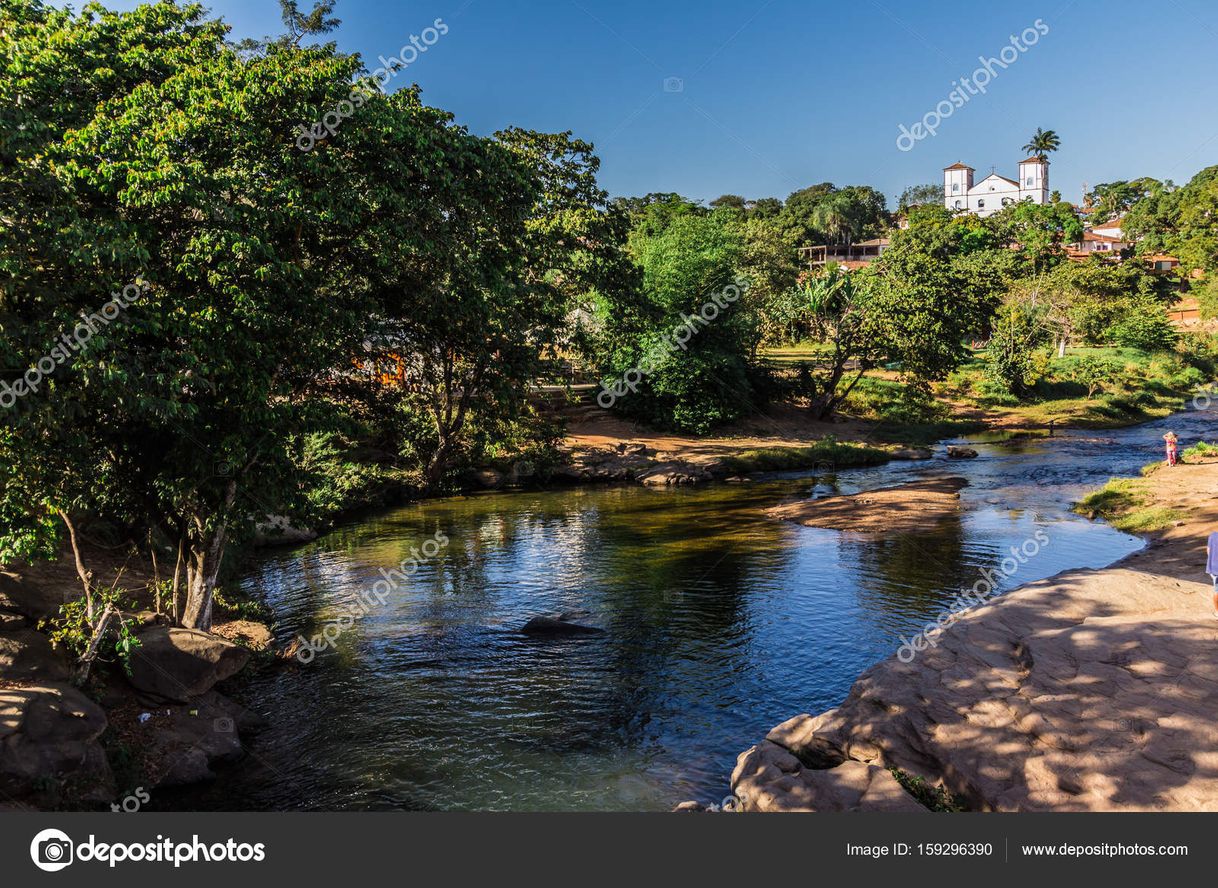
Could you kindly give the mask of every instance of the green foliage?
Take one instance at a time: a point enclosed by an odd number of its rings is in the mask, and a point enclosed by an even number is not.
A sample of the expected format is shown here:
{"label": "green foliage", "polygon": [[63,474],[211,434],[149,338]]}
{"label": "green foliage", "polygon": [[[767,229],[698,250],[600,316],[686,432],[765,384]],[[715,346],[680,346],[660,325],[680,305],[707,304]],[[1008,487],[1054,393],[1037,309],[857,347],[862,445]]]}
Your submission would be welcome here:
{"label": "green foliage", "polygon": [[1155,351],[1171,349],[1176,343],[1177,335],[1175,330],[1160,307],[1142,305],[1135,308],[1111,326],[1109,333],[1113,341],[1123,346],[1141,349],[1147,351]]}
{"label": "green foliage", "polygon": [[1001,238],[1018,244],[1020,253],[1035,271],[1045,271],[1063,261],[1062,245],[1081,241],[1083,234],[1083,228],[1071,205],[1066,202],[1039,204],[1029,201],[1019,201],[1002,209],[987,220]]}
{"label": "green foliage", "polygon": [[931,784],[923,777],[910,774],[898,768],[889,768],[890,772],[905,791],[909,793],[914,799],[932,812],[941,813],[958,813],[966,810],[964,803],[944,787]]}
{"label": "green foliage", "polygon": [[994,324],[992,335],[987,350],[987,376],[1017,399],[1022,399],[1030,395],[1034,386],[1047,373],[1048,357],[1039,350],[1045,339],[1044,328],[1038,312],[1026,303],[1012,302],[1000,312],[998,320]]}
{"label": "green foliage", "polygon": [[1061,140],[1054,130],[1044,130],[1038,127],[1034,134],[1021,149],[1044,159],[1048,153],[1055,152],[1060,146]]}
{"label": "green foliage", "polygon": [[311,523],[326,523],[346,511],[380,501],[383,491],[398,481],[393,470],[360,453],[353,443],[337,432],[308,432],[293,442],[297,470],[305,490],[306,507],[301,510],[300,516]]}
{"label": "green foliage", "polygon": [[1123,367],[1115,361],[1091,356],[1084,356],[1068,363],[1063,370],[1058,371],[1065,379],[1077,383],[1086,389],[1088,399],[1093,398],[1098,391],[1120,379]]}
{"label": "green foliage", "polygon": [[845,410],[849,415],[872,419],[901,426],[909,426],[936,423],[947,419],[947,409],[933,397],[929,390],[923,387],[906,385],[898,381],[865,377],[852,391],[845,404]]}
{"label": "green foliage", "polygon": [[826,182],[799,190],[789,195],[776,221],[790,238],[801,245],[829,243],[849,243],[879,235],[888,222],[885,197],[871,186],[848,186],[840,188]]}
{"label": "green foliage", "polygon": [[914,207],[929,205],[942,205],[943,197],[943,185],[935,183],[929,183],[918,185],[910,186],[903,190],[898,199],[898,212],[903,213]]}
{"label": "green foliage", "polygon": [[1103,487],[1088,494],[1074,506],[1074,511],[1092,518],[1102,518],[1118,530],[1130,533],[1148,533],[1163,529],[1186,517],[1181,511],[1151,504],[1146,482],[1141,479],[1123,479],[1113,478]]}
{"label": "green foliage", "polygon": [[1186,272],[1196,269],[1212,272],[1218,271],[1218,166],[1210,166],[1197,173],[1187,185],[1176,189],[1170,182],[1151,189],[1131,206],[1122,228],[1127,236],[1137,239],[1138,255],[1168,253],[1180,259],[1182,270]]}
{"label": "green foliage", "polygon": [[[227,29],[197,6],[145,5],[124,13],[66,12],[35,4],[4,4],[0,50],[0,203],[7,236],[0,244],[0,374],[13,380],[124,284],[137,283],[138,299],[79,350],[73,350],[40,389],[1,415],[0,460],[22,483],[0,493],[0,515],[26,508],[31,518],[0,544],[6,551],[51,552],[52,515],[92,513],[184,544],[187,555],[187,624],[207,628],[214,585],[228,539],[244,537],[272,509],[291,515],[334,506],[359,479],[345,478],[331,491],[312,489],[294,443],[313,430],[319,403],[369,388],[376,375],[352,373],[369,359],[398,363],[403,399],[436,426],[425,474],[432,480],[446,471],[471,415],[516,412],[543,350],[556,341],[569,302],[595,289],[612,290],[627,264],[617,260],[625,230],[594,185],[595,162],[586,144],[568,138],[510,131],[493,140],[473,136],[444,112],[423,105],[415,88],[363,96],[342,126],[302,151],[290,137],[297,127],[352,99],[351,80],[363,73],[358,58],[290,39],[244,54],[226,43]],[[297,36],[331,28],[328,3],[308,13],[285,7]]]}
{"label": "green foliage", "polygon": [[749,360],[756,347],[756,321],[749,305],[751,282],[739,273],[751,268],[769,291],[783,285],[764,276],[781,272],[761,270],[764,256],[773,249],[760,235],[749,244],[749,226],[730,213],[675,212],[673,200],[646,205],[629,237],[629,250],[641,268],[641,303],[635,311],[605,317],[606,324],[617,331],[605,337],[613,347],[600,359],[605,379],[611,382],[645,366],[640,384],[615,401],[617,409],[655,425],[700,434],[755,409],[760,396],[754,386]]}
{"label": "green foliage", "polygon": [[56,616],[40,621],[39,628],[46,631],[54,647],[66,649],[75,660],[85,655],[96,632],[101,614],[112,608],[118,614],[109,624],[97,650],[97,659],[117,663],[130,675],[130,658],[141,644],[134,631],[139,627],[138,621],[124,613],[132,604],[124,599],[122,591],[116,588],[105,590],[95,590],[92,597],[93,615],[91,619],[88,602],[82,597],[61,604]]}
{"label": "green foliage", "polygon": [[1149,177],[1145,177],[1130,181],[1120,181],[1098,184],[1088,193],[1087,198],[1092,207],[1091,220],[1097,226],[1124,214],[1140,201],[1162,193],[1164,188],[1171,186]]}
{"label": "green foliage", "polygon": [[846,442],[840,442],[831,436],[815,444],[803,447],[776,447],[749,449],[724,457],[722,462],[729,471],[736,473],[767,471],[782,471],[815,468],[828,471],[863,466],[882,464],[890,459],[888,453],[880,448]]}
{"label": "green foliage", "polygon": [[1209,459],[1218,458],[1218,443],[1212,443],[1201,441],[1185,449],[1181,454],[1184,461],[1192,460]]}

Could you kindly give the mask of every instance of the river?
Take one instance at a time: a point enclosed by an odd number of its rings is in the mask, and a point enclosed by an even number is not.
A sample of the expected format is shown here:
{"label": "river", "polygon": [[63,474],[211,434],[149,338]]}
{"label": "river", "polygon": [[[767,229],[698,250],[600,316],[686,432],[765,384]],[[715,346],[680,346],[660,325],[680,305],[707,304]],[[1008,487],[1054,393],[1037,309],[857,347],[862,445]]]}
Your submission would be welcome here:
{"label": "river", "polygon": [[[1040,529],[1050,541],[1006,582],[1005,589],[1076,567],[1102,567],[1141,547],[1140,540],[1068,512],[1082,493],[1159,457],[1162,432],[1173,427],[1185,446],[1213,430],[1213,412],[1195,412],[1124,430],[1062,433],[1051,439],[971,444],[981,452],[976,460],[909,462],[831,473],[782,473],[743,482],[669,491],[624,487],[486,494],[426,502],[343,526],[310,544],[263,554],[242,582],[275,609],[279,641],[317,632],[437,532],[449,542],[382,605],[362,615],[310,664],[264,671],[245,685],[238,697],[270,722],[248,745],[251,755],[208,787],[160,795],[154,806],[190,809],[421,810],[666,810],[685,798],[711,802],[723,797],[736,755],[785,718],[836,706],[863,669],[894,652],[906,636]],[[763,507],[793,498],[855,492],[944,473],[966,477],[962,516],[915,533],[870,538],[783,523],[763,516]],[[607,630],[601,635],[542,641],[517,631],[531,616],[561,611],[586,611],[580,620]]]}

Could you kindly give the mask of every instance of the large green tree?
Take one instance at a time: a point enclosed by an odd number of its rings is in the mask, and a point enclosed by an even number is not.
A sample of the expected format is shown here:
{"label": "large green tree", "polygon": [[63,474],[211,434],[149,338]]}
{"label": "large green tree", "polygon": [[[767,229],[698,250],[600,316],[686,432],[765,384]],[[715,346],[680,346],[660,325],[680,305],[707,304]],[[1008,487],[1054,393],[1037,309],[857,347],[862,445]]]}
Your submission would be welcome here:
{"label": "large green tree", "polygon": [[[4,115],[0,119],[0,215],[8,229],[1,255],[4,380],[14,380],[123,286],[138,286],[139,297],[48,374],[39,388],[4,412],[0,459],[25,485],[5,488],[0,514],[14,515],[25,497],[25,520],[2,531],[30,552],[34,535],[51,530],[47,514],[95,513],[132,529],[151,527],[178,550],[186,592],[181,621],[204,629],[210,625],[214,589],[227,544],[271,511],[290,510],[300,493],[291,442],[314,423],[334,382],[358,373],[369,349],[396,341],[425,382],[454,396],[439,408],[444,422],[485,391],[484,379],[504,387],[534,358],[552,317],[552,287],[539,286],[526,262],[538,253],[528,225],[539,195],[532,169],[507,146],[471,135],[408,90],[353,103],[351,85],[361,63],[327,48],[272,44],[248,58],[227,45],[225,27],[207,19],[202,9],[164,3],[115,14],[93,6],[76,15],[32,4],[3,4]],[[350,102],[345,124],[307,153],[296,148],[293,131]]]}

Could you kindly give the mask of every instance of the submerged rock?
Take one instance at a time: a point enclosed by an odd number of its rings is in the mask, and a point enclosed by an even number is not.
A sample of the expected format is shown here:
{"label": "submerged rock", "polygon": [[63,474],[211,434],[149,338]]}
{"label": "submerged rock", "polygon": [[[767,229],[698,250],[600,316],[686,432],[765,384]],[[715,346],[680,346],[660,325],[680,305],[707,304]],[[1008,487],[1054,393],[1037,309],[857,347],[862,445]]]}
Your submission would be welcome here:
{"label": "submerged rock", "polygon": [[907,461],[932,459],[933,453],[931,449],[924,447],[911,447],[909,448],[900,448],[891,452],[890,457],[894,460],[902,460]]}
{"label": "submerged rock", "polygon": [[976,458],[978,454],[977,450],[965,446],[949,445],[946,452],[948,459],[957,459]]}
{"label": "submerged rock", "polygon": [[555,636],[564,635],[577,635],[604,634],[603,629],[577,623],[564,619],[546,616],[539,616],[531,619],[522,627],[521,631],[526,634]]}
{"label": "submerged rock", "polygon": [[696,484],[711,480],[713,476],[711,471],[706,467],[692,463],[680,461],[673,461],[656,465],[638,476],[638,480],[646,486],[680,486]]}

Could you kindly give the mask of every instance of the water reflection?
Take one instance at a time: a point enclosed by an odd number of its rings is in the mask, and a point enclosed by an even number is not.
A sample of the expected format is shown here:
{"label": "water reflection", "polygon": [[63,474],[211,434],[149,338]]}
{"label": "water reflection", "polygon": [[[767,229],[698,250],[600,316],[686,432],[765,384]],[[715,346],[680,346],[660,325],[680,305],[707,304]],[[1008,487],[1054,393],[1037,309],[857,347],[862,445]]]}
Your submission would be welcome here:
{"label": "water reflection", "polygon": [[[1010,587],[1078,566],[1101,566],[1138,547],[1137,540],[1068,514],[1068,504],[1111,474],[1129,474],[1158,454],[1158,423],[1140,429],[980,446],[981,458],[964,462],[899,464],[817,477],[777,476],[748,483],[669,492],[630,488],[473,496],[402,509],[337,531],[297,550],[269,553],[244,582],[276,608],[280,639],[312,634],[439,530],[451,541],[438,558],[426,560],[401,590],[362,617],[310,666],[265,673],[244,688],[244,701],[270,720],[247,761],[211,787],[158,797],[161,807],[228,808],[568,810],[665,809],[680,799],[719,799],[736,755],[785,717],[836,705],[862,669],[895,651],[899,638],[932,619],[948,601],[1041,528],[1051,542],[1003,586]],[[968,477],[962,514],[913,533],[877,538],[799,527],[765,518],[762,509],[785,499],[867,489],[948,471]],[[581,610],[605,635],[558,640],[530,639],[517,631],[532,615]],[[1170,420],[1185,439],[1212,428],[1211,414]]]}

